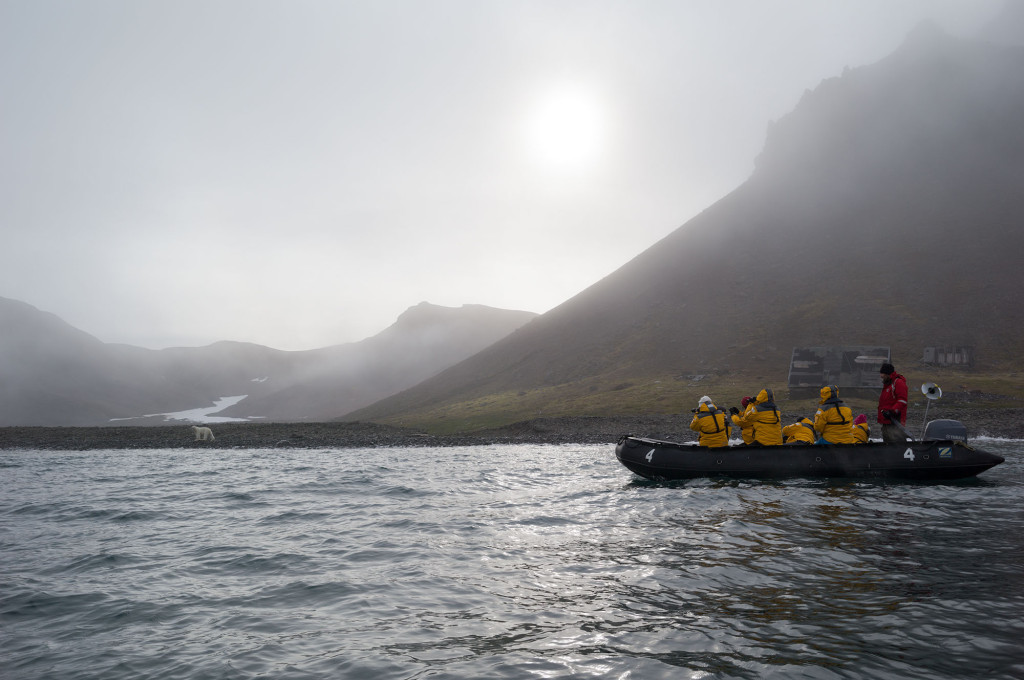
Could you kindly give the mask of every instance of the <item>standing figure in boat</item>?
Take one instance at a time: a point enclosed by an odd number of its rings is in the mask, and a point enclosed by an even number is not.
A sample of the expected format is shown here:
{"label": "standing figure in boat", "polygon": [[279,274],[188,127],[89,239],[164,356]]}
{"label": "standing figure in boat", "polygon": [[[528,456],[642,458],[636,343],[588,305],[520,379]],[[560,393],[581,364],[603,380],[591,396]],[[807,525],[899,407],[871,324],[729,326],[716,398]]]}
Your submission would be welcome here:
{"label": "standing figure in boat", "polygon": [[854,443],[853,433],[851,428],[853,419],[852,410],[839,399],[838,387],[834,385],[828,385],[820,389],[820,405],[815,415],[814,428],[819,437],[816,443],[823,444],[850,444]]}
{"label": "standing figure in boat", "polygon": [[745,421],[745,418],[755,406],[753,397],[744,396],[741,401],[743,409],[742,414],[737,407],[731,407],[729,410],[731,414],[731,419],[734,425],[740,429],[744,446],[753,443],[753,423]]}
{"label": "standing figure in boat", "polygon": [[895,371],[894,366],[890,363],[884,363],[879,370],[883,385],[879,399],[877,420],[881,427],[882,441],[889,443],[903,443],[909,438],[904,428],[906,420],[908,401],[908,392],[905,377]]}
{"label": "standing figure in boat", "polygon": [[771,389],[765,388],[760,391],[754,399],[753,408],[748,408],[746,412],[740,417],[741,429],[745,426],[750,427],[752,431],[752,443],[771,446],[783,444],[783,438],[780,414],[774,402],[774,395]]}
{"label": "standing figure in boat", "polygon": [[859,414],[855,419],[852,427],[852,431],[855,443],[866,443],[869,438],[869,426],[867,422],[867,418],[865,414]]}
{"label": "standing figure in boat", "polygon": [[708,396],[703,396],[700,400],[697,408],[693,410],[694,416],[689,427],[698,433],[698,445],[709,447],[723,447],[728,445],[729,433],[725,412],[717,408]]}
{"label": "standing figure in boat", "polygon": [[817,439],[817,434],[814,428],[814,423],[808,418],[804,417],[799,419],[795,422],[782,428],[782,432],[784,437],[784,443],[798,443],[813,444]]}

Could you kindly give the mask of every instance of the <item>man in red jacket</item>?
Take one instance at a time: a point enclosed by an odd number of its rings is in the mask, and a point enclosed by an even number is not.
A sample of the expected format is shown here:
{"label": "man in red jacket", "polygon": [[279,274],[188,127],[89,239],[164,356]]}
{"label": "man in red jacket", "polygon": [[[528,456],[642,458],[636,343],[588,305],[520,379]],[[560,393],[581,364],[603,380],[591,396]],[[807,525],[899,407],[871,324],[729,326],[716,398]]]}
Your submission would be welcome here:
{"label": "man in red jacket", "polygon": [[906,442],[910,438],[903,426],[906,420],[908,401],[908,393],[905,377],[895,371],[894,366],[890,363],[884,363],[879,370],[883,384],[878,404],[878,413],[877,420],[881,427],[882,437],[884,442],[901,443]]}

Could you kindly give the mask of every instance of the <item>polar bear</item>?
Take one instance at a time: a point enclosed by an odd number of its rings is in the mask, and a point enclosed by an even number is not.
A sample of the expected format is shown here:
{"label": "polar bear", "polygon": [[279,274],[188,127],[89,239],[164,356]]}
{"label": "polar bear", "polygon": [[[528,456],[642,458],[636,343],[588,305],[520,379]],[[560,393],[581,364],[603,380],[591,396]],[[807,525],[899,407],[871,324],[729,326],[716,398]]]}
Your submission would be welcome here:
{"label": "polar bear", "polygon": [[210,427],[191,426],[195,433],[195,440],[198,441],[202,440],[203,441],[208,440],[213,441],[215,438]]}

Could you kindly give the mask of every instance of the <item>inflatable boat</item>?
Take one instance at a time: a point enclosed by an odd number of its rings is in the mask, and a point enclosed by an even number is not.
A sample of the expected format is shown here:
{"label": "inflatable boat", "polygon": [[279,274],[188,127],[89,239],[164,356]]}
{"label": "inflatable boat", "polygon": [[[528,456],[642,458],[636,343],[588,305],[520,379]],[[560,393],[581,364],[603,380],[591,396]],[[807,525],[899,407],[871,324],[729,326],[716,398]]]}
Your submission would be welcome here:
{"label": "inflatable boat", "polygon": [[785,444],[777,446],[746,445],[710,448],[691,443],[672,442],[625,434],[616,445],[616,458],[627,468],[639,476],[656,481],[678,480],[707,477],[753,478],[813,477],[818,478],[881,478],[911,480],[949,480],[973,477],[1003,462],[1002,456],[976,448],[968,443],[965,427],[957,421],[944,420],[928,423],[922,440],[899,443],[868,442],[861,444]]}

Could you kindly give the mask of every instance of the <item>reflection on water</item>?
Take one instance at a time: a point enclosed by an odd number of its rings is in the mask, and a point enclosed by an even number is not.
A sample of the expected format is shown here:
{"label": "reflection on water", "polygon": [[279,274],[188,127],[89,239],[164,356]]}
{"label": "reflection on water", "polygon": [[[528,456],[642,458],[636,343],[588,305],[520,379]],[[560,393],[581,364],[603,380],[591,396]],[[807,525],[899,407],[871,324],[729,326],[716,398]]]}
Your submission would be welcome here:
{"label": "reflection on water", "polygon": [[1024,678],[1020,640],[1024,638],[1023,473],[1019,454],[1007,443],[1007,462],[978,479],[937,485],[814,480],[654,483],[638,481],[615,461],[610,447],[486,447],[478,449],[302,451],[134,452],[4,454],[5,494],[0,497],[0,609],[6,678],[266,677],[483,678],[621,677]]}

